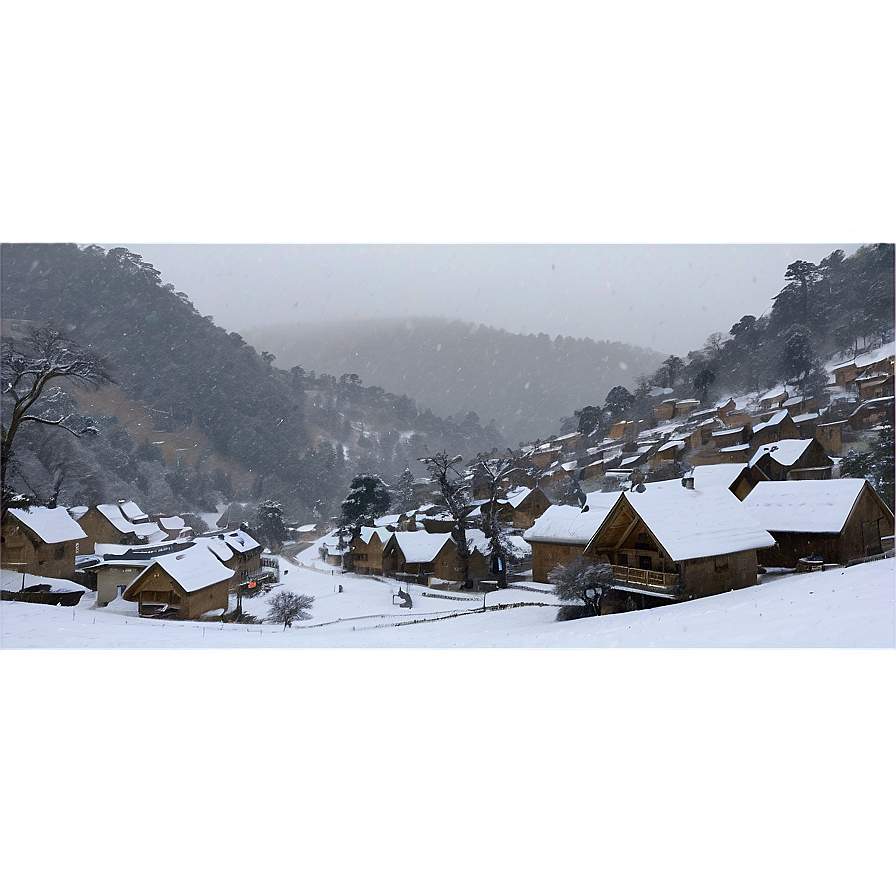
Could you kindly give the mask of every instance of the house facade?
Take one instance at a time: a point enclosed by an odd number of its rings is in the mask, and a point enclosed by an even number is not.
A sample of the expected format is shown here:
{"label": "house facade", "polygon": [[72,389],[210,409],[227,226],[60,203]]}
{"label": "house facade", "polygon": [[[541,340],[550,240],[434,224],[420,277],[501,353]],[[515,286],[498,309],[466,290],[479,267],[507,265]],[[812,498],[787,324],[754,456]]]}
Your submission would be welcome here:
{"label": "house facade", "polygon": [[177,618],[181,620],[194,620],[209,612],[228,609],[229,582],[234,576],[234,572],[226,567],[212,552],[198,544],[182,552],[157,558],[127,587],[122,596],[125,600],[137,602],[140,615],[152,615],[164,608],[176,611]]}
{"label": "house facade", "polygon": [[605,613],[697,598],[748,587],[757,583],[758,569],[757,550],[774,545],[774,540],[744,509],[736,497],[726,488],[695,489],[684,487],[677,482],[648,484],[644,492],[623,492],[583,552],[591,562],[611,564],[616,582],[617,600],[608,604]]}
{"label": "house facade", "polygon": [[87,541],[87,536],[82,528],[63,507],[49,508],[36,506],[26,509],[9,508],[3,512],[0,551],[0,561],[4,568],[43,577],[67,579],[74,575],[76,553]]}
{"label": "house facade", "polygon": [[743,501],[744,509],[774,537],[776,544],[759,551],[759,560],[764,566],[789,568],[797,566],[799,560],[812,556],[822,557],[825,563],[844,564],[851,560],[881,553],[883,549],[882,540],[894,534],[894,515],[864,479],[760,482]]}

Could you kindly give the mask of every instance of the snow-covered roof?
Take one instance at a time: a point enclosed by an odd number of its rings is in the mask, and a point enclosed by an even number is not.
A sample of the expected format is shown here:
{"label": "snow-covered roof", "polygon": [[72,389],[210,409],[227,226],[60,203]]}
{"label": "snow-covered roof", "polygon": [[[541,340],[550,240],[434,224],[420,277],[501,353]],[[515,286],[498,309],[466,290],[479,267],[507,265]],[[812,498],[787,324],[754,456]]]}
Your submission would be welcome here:
{"label": "snow-covered roof", "polygon": [[812,439],[784,439],[760,447],[749,461],[749,465],[753,466],[764,455],[771,454],[778,463],[784,466],[790,466],[800,459],[811,444]]}
{"label": "snow-covered roof", "polygon": [[756,424],[753,428],[754,435],[762,431],[763,429],[776,426],[783,422],[789,415],[789,410],[780,410],[766,421],[761,423]]}
{"label": "snow-covered roof", "polygon": [[528,542],[575,544],[587,545],[618,498],[618,493],[609,493],[593,492],[586,495],[586,505],[590,509],[584,513],[579,506],[557,505],[550,506],[529,529],[523,533],[523,538]]}
{"label": "snow-covered roof", "polygon": [[771,532],[797,532],[830,533],[840,532],[866,483],[864,479],[842,479],[829,480],[808,480],[773,482],[759,482],[741,504],[765,529]]}
{"label": "snow-covered roof", "polygon": [[111,523],[122,534],[134,533],[143,538],[149,539],[158,538],[157,533],[161,533],[161,538],[166,537],[156,524],[148,522],[134,523],[129,520],[123,510],[124,506],[130,504],[139,511],[137,505],[132,502],[125,502],[125,504],[96,504],[97,511]]}
{"label": "snow-covered roof", "polygon": [[532,493],[532,488],[524,487],[518,487],[508,492],[506,496],[506,502],[514,508],[519,507],[522,502]]}
{"label": "snow-covered roof", "polygon": [[735,453],[750,449],[749,443],[742,443],[735,445],[719,449],[719,453]]}
{"label": "snow-covered roof", "polygon": [[68,593],[78,591],[86,591],[85,587],[69,580],[47,577],[37,576],[13,570],[4,569],[0,571],[0,590],[17,593],[24,588],[31,588],[38,585],[49,585],[49,593]]}
{"label": "snow-covered roof", "polygon": [[740,473],[746,468],[746,464],[736,463],[697,465],[692,472],[695,482],[695,487],[704,490],[708,488],[729,488]]}
{"label": "snow-covered roof", "polygon": [[806,413],[804,414],[798,415],[792,418],[793,422],[796,424],[806,423],[815,420],[819,419],[819,413]]}
{"label": "snow-covered roof", "polygon": [[714,437],[736,434],[736,433],[743,432],[745,428],[743,424],[741,426],[719,430],[714,431],[710,434]]}
{"label": "snow-covered roof", "polygon": [[418,563],[431,562],[451,537],[450,533],[403,532],[394,532],[391,537],[397,542],[407,563]]}
{"label": "snow-covered roof", "polygon": [[785,386],[776,386],[760,397],[759,401],[775,400],[787,394]]}
{"label": "snow-covered roof", "polygon": [[365,544],[369,544],[372,537],[375,533],[383,545],[387,542],[393,533],[393,531],[383,526],[375,527],[370,527],[362,526],[360,530],[360,536]]}
{"label": "snow-covered roof", "polygon": [[228,532],[211,535],[204,534],[196,537],[205,541],[215,539],[227,545],[233,552],[241,554],[260,548],[261,546],[253,537],[246,532],[240,529],[236,529]]}
{"label": "snow-covered roof", "polygon": [[177,530],[184,528],[186,525],[184,519],[178,516],[174,516],[170,517],[160,517],[158,521],[160,526],[166,529]]}
{"label": "snow-covered roof", "polygon": [[230,579],[235,573],[223,565],[211,551],[194,549],[157,558],[139,578],[144,578],[153,567],[158,565],[187,592],[192,592]]}
{"label": "snow-covered roof", "polygon": [[726,488],[691,489],[682,487],[679,481],[648,484],[644,492],[624,492],[616,499],[620,502],[628,502],[656,538],[673,561],[678,561],[708,557],[773,546],[775,542],[771,535],[752,517],[746,512],[738,499]]}
{"label": "snow-covered roof", "polygon": [[135,502],[131,501],[124,501],[119,504],[122,513],[131,523],[144,523],[149,521],[148,515],[143,512]]}
{"label": "snow-covered roof", "polygon": [[10,508],[9,513],[32,531],[46,544],[56,544],[87,538],[86,534],[77,522],[72,518],[64,507],[49,508],[36,506],[26,509]]}

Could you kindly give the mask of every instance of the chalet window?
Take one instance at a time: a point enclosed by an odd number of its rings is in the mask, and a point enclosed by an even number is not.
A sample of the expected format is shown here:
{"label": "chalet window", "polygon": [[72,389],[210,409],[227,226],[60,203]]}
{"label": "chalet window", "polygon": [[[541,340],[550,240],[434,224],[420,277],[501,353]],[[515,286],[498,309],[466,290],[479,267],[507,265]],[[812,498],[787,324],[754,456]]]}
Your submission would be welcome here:
{"label": "chalet window", "polygon": [[652,570],[652,561],[651,556],[639,555],[638,560],[639,564],[639,568],[645,570]]}
{"label": "chalet window", "polygon": [[618,555],[619,561],[619,565],[624,566],[628,566],[628,559],[627,554],[621,553]]}

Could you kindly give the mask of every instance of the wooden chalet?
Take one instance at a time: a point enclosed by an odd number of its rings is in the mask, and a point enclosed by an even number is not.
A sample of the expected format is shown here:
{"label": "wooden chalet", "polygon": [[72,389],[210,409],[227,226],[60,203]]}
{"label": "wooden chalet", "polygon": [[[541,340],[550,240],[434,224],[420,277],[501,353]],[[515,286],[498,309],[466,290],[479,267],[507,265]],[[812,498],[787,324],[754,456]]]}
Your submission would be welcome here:
{"label": "wooden chalet", "polygon": [[871,400],[863,403],[849,415],[847,422],[851,431],[864,431],[887,423],[894,425],[894,397],[890,396]]}
{"label": "wooden chalet", "polygon": [[[450,534],[432,534],[425,532],[395,532],[384,546],[382,556],[383,575],[405,578],[411,578],[420,583],[426,583],[430,577],[452,582],[464,582],[463,564],[457,553],[457,547]],[[468,568],[468,579],[473,580],[486,578],[490,575],[489,564],[479,551],[474,548],[469,559]]]}
{"label": "wooden chalet", "polygon": [[845,420],[827,422],[825,423],[818,423],[815,428],[814,438],[819,442],[826,454],[833,457],[838,457],[842,456],[842,438],[843,428],[846,424]]}
{"label": "wooden chalet", "polygon": [[[509,525],[516,529],[525,529],[531,526],[538,517],[551,505],[551,501],[540,488],[517,487],[509,491],[504,498],[500,498],[496,500],[497,513],[499,521]],[[470,515],[471,522],[475,522],[488,508],[488,501],[483,501],[478,509]]]}
{"label": "wooden chalet", "polygon": [[826,563],[844,564],[854,559],[883,553],[882,540],[894,534],[894,514],[864,479],[839,479],[826,481],[804,481],[760,482],[743,501],[743,508],[774,537],[776,544],[759,551],[759,562],[768,567],[796,567],[802,558],[821,557]]}
{"label": "wooden chalet", "polygon": [[80,566],[82,573],[89,578],[97,595],[97,606],[104,607],[116,599],[121,597],[127,588],[157,557],[182,552],[191,546],[191,542],[164,542],[157,545],[143,546],[113,544],[95,544],[93,556]]}
{"label": "wooden chalet", "polygon": [[762,445],[780,441],[784,439],[798,439],[801,435],[788,410],[782,409],[765,421],[755,424],[752,428],[752,433],[747,440],[752,448],[756,449]]}
{"label": "wooden chalet", "polygon": [[757,466],[771,481],[780,481],[798,479],[831,479],[833,462],[816,439],[787,439],[761,446],[752,456],[749,461],[750,466]]}
{"label": "wooden chalet", "polygon": [[115,504],[99,504],[92,507],[79,518],[78,522],[84,530],[89,541],[97,543],[142,544],[160,542],[168,537],[158,525],[150,521],[148,516],[132,501],[120,501]]}
{"label": "wooden chalet", "polygon": [[760,408],[767,409],[776,408],[780,409],[790,396],[784,387],[779,386],[774,388],[761,397],[759,401]]}
{"label": "wooden chalet", "polygon": [[383,575],[383,550],[393,533],[390,529],[383,527],[361,527],[360,531],[350,542],[347,553],[343,557],[343,567],[359,574],[370,575]]}
{"label": "wooden chalet", "polygon": [[137,602],[140,615],[153,615],[171,613],[181,620],[195,620],[207,613],[217,610],[227,611],[230,580],[234,577],[234,572],[225,566],[211,550],[197,542],[184,550],[154,559],[123,592],[122,596],[125,600]]}
{"label": "wooden chalet", "polygon": [[892,374],[868,373],[857,378],[853,383],[857,389],[859,401],[862,402],[894,394],[894,379]]}
{"label": "wooden chalet", "polygon": [[42,577],[68,579],[75,573],[76,555],[88,539],[84,530],[63,507],[51,508],[34,506],[27,509],[10,508],[3,511],[0,533],[0,562],[3,568]]}
{"label": "wooden chalet", "polygon": [[617,598],[606,605],[603,612],[645,608],[744,588],[756,584],[758,571],[757,550],[774,545],[774,540],[744,509],[736,497],[726,488],[693,489],[676,482],[648,484],[643,492],[622,492],[583,552],[587,560],[612,564],[616,581]]}
{"label": "wooden chalet", "polygon": [[235,529],[226,532],[218,533],[207,533],[196,537],[197,543],[207,546],[225,566],[235,572],[234,585],[238,586],[246,584],[262,576],[264,571],[261,564],[262,546],[251,534],[243,529]]}
{"label": "wooden chalet", "polygon": [[532,577],[535,582],[548,583],[548,575],[557,565],[565,565],[581,555],[602,521],[617,499],[617,493],[594,492],[586,495],[586,511],[578,506],[554,505],[548,508],[523,535],[524,540],[530,545],[532,553]]}

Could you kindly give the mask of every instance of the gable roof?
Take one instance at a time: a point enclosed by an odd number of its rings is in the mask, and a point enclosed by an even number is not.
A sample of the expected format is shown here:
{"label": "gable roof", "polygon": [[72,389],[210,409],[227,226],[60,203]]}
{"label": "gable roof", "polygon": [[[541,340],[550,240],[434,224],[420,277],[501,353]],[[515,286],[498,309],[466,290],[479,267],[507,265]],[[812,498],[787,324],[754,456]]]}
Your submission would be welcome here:
{"label": "gable roof", "polygon": [[758,460],[766,454],[771,454],[776,462],[787,467],[791,466],[799,460],[808,449],[814,439],[784,439],[760,447],[749,461],[749,466],[755,465]]}
{"label": "gable roof", "polygon": [[45,544],[56,544],[87,538],[86,534],[77,522],[73,520],[64,507],[49,508],[36,506],[25,509],[11,508],[7,512],[37,535]]}
{"label": "gable roof", "polygon": [[535,521],[534,525],[523,533],[523,537],[527,542],[573,544],[586,546],[618,499],[618,493],[609,493],[593,492],[586,495],[586,505],[590,509],[584,513],[579,506],[559,505],[552,505]]}
{"label": "gable roof", "polygon": [[753,428],[753,434],[755,435],[763,430],[767,428],[771,428],[780,424],[789,416],[789,411],[785,409],[777,412],[767,421],[756,424]]}
{"label": "gable roof", "polygon": [[135,502],[127,500],[120,503],[119,506],[123,515],[132,523],[144,523],[149,521],[148,515],[143,512]]}
{"label": "gable roof", "polygon": [[163,540],[167,535],[153,522],[131,522],[125,514],[124,508],[129,505],[131,510],[135,509],[140,514],[137,518],[142,519],[142,511],[132,502],[126,502],[122,504],[96,504],[96,510],[122,534],[132,533],[150,540]]}
{"label": "gable roof", "polygon": [[769,532],[793,532],[838,533],[842,530],[855,504],[864,488],[870,488],[864,479],[835,479],[831,480],[805,480],[774,482],[759,482],[744,500],[742,506]]}
{"label": "gable roof", "polygon": [[452,540],[450,533],[431,534],[426,532],[394,532],[389,540],[390,544],[393,540],[400,549],[407,563],[421,563],[432,562],[447,542]]}
{"label": "gable roof", "polygon": [[224,553],[221,546],[226,546],[232,553],[243,554],[262,547],[251,535],[241,529],[237,529],[228,532],[209,534],[203,534],[195,537],[206,542],[218,542],[219,554]]}
{"label": "gable roof", "polygon": [[699,465],[694,467],[692,475],[695,481],[695,487],[701,490],[718,487],[729,488],[748,465],[741,463],[722,463],[718,464]]}
{"label": "gable roof", "polygon": [[619,496],[616,504],[592,540],[598,539],[606,524],[626,502],[647,527],[673,561],[678,561],[709,557],[774,546],[775,540],[743,507],[740,501],[726,488],[688,489],[677,481],[668,483],[655,483],[648,485],[644,492],[624,492]]}
{"label": "gable roof", "polygon": [[229,580],[235,573],[222,564],[211,551],[198,547],[189,550],[156,558],[126,590],[124,595],[126,599],[137,590],[137,586],[149,578],[153,569],[157,566],[166,572],[185,592],[190,593]]}

